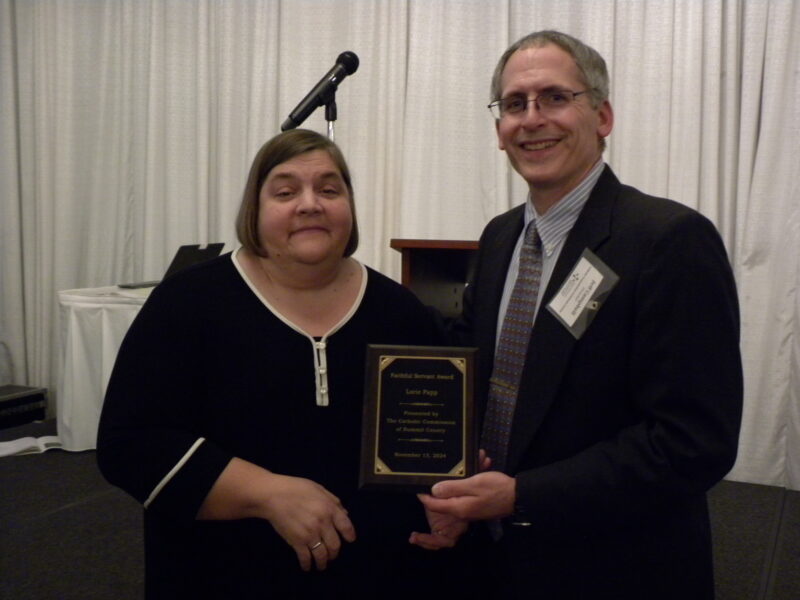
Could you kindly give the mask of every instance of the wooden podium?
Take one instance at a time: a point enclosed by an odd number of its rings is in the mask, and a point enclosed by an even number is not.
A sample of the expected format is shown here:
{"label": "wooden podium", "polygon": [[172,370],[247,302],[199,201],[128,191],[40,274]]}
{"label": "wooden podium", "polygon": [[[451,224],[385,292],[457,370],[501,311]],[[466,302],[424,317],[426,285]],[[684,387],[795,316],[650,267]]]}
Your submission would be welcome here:
{"label": "wooden podium", "polygon": [[478,245],[478,241],[446,240],[392,239],[389,245],[402,254],[402,268],[401,283],[415,293],[424,304],[434,306],[446,317],[456,317],[462,313],[462,299],[465,286],[474,268]]}

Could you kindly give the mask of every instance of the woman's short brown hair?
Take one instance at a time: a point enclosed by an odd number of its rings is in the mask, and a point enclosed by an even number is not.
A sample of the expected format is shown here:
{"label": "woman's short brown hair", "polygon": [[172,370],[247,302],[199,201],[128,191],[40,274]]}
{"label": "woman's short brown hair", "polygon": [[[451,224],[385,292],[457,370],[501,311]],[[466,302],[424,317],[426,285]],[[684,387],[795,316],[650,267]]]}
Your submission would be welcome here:
{"label": "woman's short brown hair", "polygon": [[358,247],[359,237],[351,178],[348,166],[339,148],[329,139],[316,132],[303,129],[293,129],[277,135],[263,145],[256,155],[250,170],[236,222],[237,238],[244,247],[259,256],[266,257],[266,252],[261,245],[258,232],[259,202],[260,192],[264,182],[273,168],[300,155],[317,150],[323,150],[328,154],[339,171],[348,191],[352,220],[352,228],[344,253],[345,257],[352,255]]}

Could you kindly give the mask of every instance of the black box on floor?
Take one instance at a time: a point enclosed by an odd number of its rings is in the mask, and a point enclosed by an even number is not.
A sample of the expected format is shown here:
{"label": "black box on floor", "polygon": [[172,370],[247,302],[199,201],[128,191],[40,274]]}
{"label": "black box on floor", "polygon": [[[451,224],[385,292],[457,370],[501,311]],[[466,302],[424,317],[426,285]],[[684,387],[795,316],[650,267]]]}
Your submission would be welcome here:
{"label": "black box on floor", "polygon": [[46,396],[47,389],[15,385],[0,386],[0,429],[21,425],[37,420],[44,420],[47,403]]}

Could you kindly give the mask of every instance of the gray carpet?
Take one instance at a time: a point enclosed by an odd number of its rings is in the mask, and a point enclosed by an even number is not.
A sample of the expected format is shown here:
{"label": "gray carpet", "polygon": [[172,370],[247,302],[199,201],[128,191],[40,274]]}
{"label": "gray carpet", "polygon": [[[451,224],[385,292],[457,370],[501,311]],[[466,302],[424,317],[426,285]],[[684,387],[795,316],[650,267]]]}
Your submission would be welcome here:
{"label": "gray carpet", "polygon": [[[71,453],[52,450],[43,454],[0,458],[0,600],[130,600],[143,598],[142,512],[139,504],[105,482],[96,467],[94,452]],[[800,600],[800,493],[773,487],[723,481],[709,495],[715,545],[714,550],[718,600]],[[54,423],[50,421],[0,431],[0,441],[31,435],[54,435]]]}
{"label": "gray carpet", "polygon": [[[98,471],[94,452],[73,453],[53,450],[41,454],[0,458],[0,600],[133,600],[143,598],[142,508],[122,491],[107,484]],[[0,441],[21,437],[13,432],[36,436],[53,434],[52,423],[0,431]]]}

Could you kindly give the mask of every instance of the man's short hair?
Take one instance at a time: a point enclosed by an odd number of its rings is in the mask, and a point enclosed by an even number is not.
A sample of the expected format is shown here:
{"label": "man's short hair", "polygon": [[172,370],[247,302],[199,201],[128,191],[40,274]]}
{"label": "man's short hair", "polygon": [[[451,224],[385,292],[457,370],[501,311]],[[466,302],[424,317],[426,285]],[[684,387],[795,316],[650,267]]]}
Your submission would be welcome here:
{"label": "man's short hair", "polygon": [[266,257],[267,253],[263,247],[259,238],[258,225],[260,192],[264,182],[273,168],[300,155],[317,150],[321,150],[327,153],[340,173],[348,191],[352,220],[352,228],[343,256],[351,256],[358,247],[359,237],[351,178],[348,166],[338,146],[327,138],[316,132],[304,129],[293,129],[277,135],[264,144],[258,152],[251,167],[236,221],[237,238],[244,247],[259,256]]}
{"label": "man's short hair", "polygon": [[581,41],[567,34],[553,30],[544,30],[531,33],[523,37],[510,46],[501,57],[495,69],[491,84],[491,102],[501,99],[501,78],[505,67],[512,54],[518,50],[533,47],[542,47],[550,44],[554,44],[572,56],[582,76],[587,87],[593,108],[599,107],[602,102],[608,99],[609,93],[609,77],[605,61],[598,52]]}

